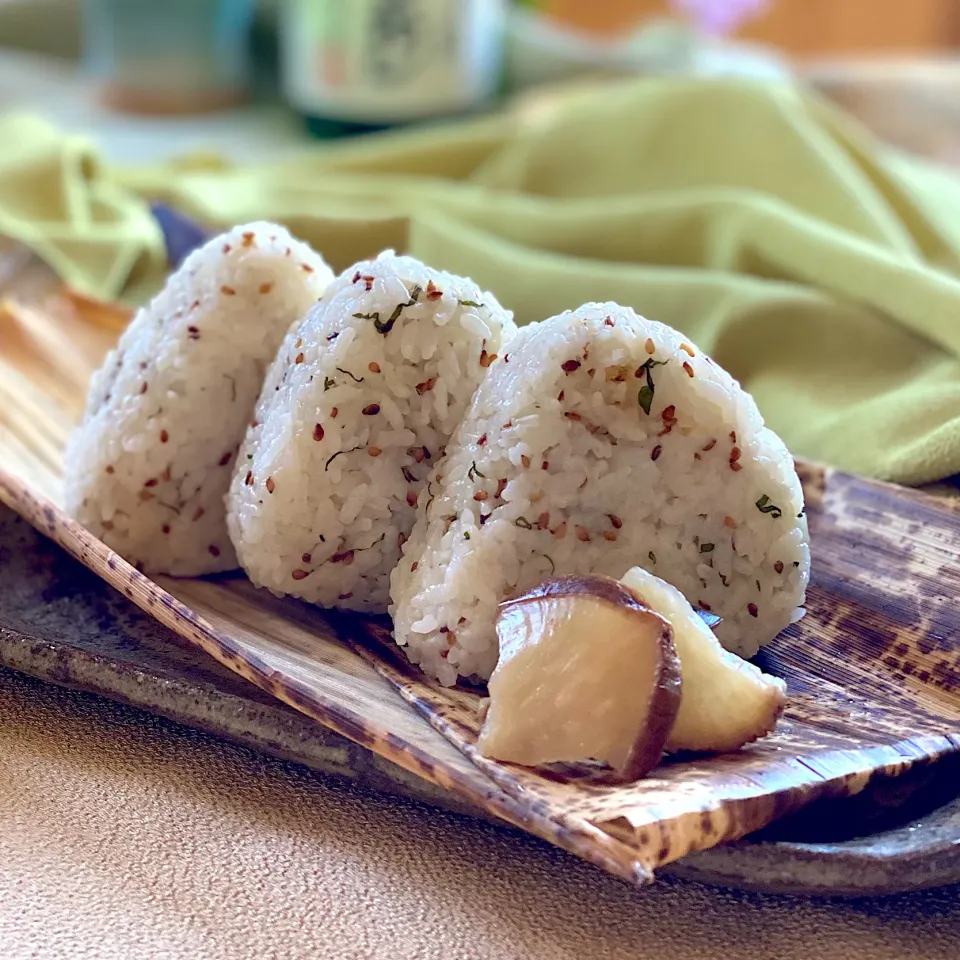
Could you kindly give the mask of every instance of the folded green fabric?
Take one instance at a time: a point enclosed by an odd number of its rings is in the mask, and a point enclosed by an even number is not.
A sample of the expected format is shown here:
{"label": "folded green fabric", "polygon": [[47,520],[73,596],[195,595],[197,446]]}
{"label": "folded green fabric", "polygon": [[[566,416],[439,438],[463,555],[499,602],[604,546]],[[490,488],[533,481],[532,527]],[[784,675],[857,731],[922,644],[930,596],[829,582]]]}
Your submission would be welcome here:
{"label": "folded green fabric", "polygon": [[157,274],[164,267],[163,235],[146,206],[108,178],[95,148],[83,137],[63,136],[43,121],[32,116],[12,115],[0,119],[0,234],[22,242],[44,259],[65,281],[85,293],[106,298],[117,296],[131,278]]}
{"label": "folded green fabric", "polygon": [[403,249],[435,266],[468,275],[489,289],[526,324],[591,300],[615,300],[682,330],[732,372],[754,394],[768,422],[796,453],[872,476],[917,484],[960,472],[960,179],[880,145],[849,117],[804,91],[787,85],[689,80],[641,80],[579,96],[551,113],[531,119],[515,113],[313,149],[282,162],[246,169],[207,160],[148,169],[105,171],[89,147],[22,120],[17,132],[0,125],[0,230],[33,246],[70,282],[100,296],[148,291],[162,279],[162,245],[143,201],[163,200],[213,226],[264,217],[281,221],[316,246],[337,269],[387,247]]}

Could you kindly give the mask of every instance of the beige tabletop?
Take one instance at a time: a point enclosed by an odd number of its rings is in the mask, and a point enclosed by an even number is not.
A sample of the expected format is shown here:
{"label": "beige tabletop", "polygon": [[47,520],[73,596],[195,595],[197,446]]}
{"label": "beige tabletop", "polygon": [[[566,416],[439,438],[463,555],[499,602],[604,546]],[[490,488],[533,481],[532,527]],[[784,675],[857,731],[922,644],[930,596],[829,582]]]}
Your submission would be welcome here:
{"label": "beige tabletop", "polygon": [[366,794],[290,764],[275,761],[131,709],[0,670],[0,956],[5,960],[139,960],[143,958],[407,958],[612,958],[817,960],[956,960],[960,955],[960,889],[849,903],[742,894],[667,880],[640,892],[532,838],[407,802]]}

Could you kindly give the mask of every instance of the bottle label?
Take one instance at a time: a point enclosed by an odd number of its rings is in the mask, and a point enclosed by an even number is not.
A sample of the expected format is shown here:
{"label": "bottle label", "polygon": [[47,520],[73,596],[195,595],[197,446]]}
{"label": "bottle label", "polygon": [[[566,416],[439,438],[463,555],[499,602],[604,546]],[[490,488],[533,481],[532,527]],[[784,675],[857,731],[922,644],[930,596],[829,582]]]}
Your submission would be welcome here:
{"label": "bottle label", "polygon": [[338,119],[374,123],[390,123],[467,108],[491,95],[498,81],[504,10],[503,0],[297,0],[288,4],[284,24],[284,74],[288,97],[302,111]]}

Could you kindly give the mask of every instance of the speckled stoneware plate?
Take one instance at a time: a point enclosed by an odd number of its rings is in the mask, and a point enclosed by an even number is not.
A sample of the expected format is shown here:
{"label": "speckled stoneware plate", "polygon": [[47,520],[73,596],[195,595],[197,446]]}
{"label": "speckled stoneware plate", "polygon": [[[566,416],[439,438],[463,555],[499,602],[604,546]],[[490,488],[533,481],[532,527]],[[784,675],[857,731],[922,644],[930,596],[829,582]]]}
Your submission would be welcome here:
{"label": "speckled stoneware plate", "polygon": [[[957,810],[950,807],[960,759],[960,612],[957,608],[958,501],[873,482],[800,463],[813,544],[813,576],[804,619],[783,633],[763,654],[765,668],[787,679],[790,697],[785,715],[775,734],[734,754],[717,757],[674,756],[638,784],[612,785],[589,766],[534,771],[497,763],[477,755],[480,693],[472,688],[442,689],[426,681],[398,655],[385,622],[323,611],[257,591],[239,574],[203,579],[146,578],[62,513],[61,456],[66,437],[82,406],[86,380],[127,320],[121,307],[93,304],[55,286],[44,298],[4,304],[0,312],[0,501],[78,560],[81,567],[8,516],[0,549],[2,663],[27,672],[105,693],[327,770],[490,815],[539,836],[633,883],[646,884],[664,866],[727,883],[810,892],[873,893],[960,880]],[[722,846],[749,834],[761,838],[749,844]],[[852,825],[864,837],[841,837]]]}
{"label": "speckled stoneware plate", "polygon": [[[157,622],[9,510],[0,505],[0,664],[55,684],[90,691],[379,791],[409,796],[475,817],[488,814],[306,717],[230,671]],[[761,836],[720,846],[679,860],[666,870],[677,875],[726,886],[804,894],[874,895],[960,882],[960,764],[944,762],[912,778],[901,777],[855,798],[814,806],[792,820],[778,823]]]}

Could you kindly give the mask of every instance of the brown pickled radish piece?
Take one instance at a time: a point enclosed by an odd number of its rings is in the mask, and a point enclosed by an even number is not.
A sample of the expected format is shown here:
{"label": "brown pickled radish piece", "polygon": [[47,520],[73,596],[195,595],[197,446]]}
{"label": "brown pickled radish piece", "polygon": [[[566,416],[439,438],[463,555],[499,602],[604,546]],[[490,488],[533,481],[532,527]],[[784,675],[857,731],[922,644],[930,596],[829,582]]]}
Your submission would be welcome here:
{"label": "brown pickled radish piece", "polygon": [[679,710],[681,689],[680,670],[669,624],[616,580],[597,576],[572,576],[547,581],[526,594],[501,604],[496,627],[500,646],[499,660],[488,684],[490,699],[477,750],[484,756],[528,766],[593,759],[607,764],[626,780],[639,779],[657,765]]}

